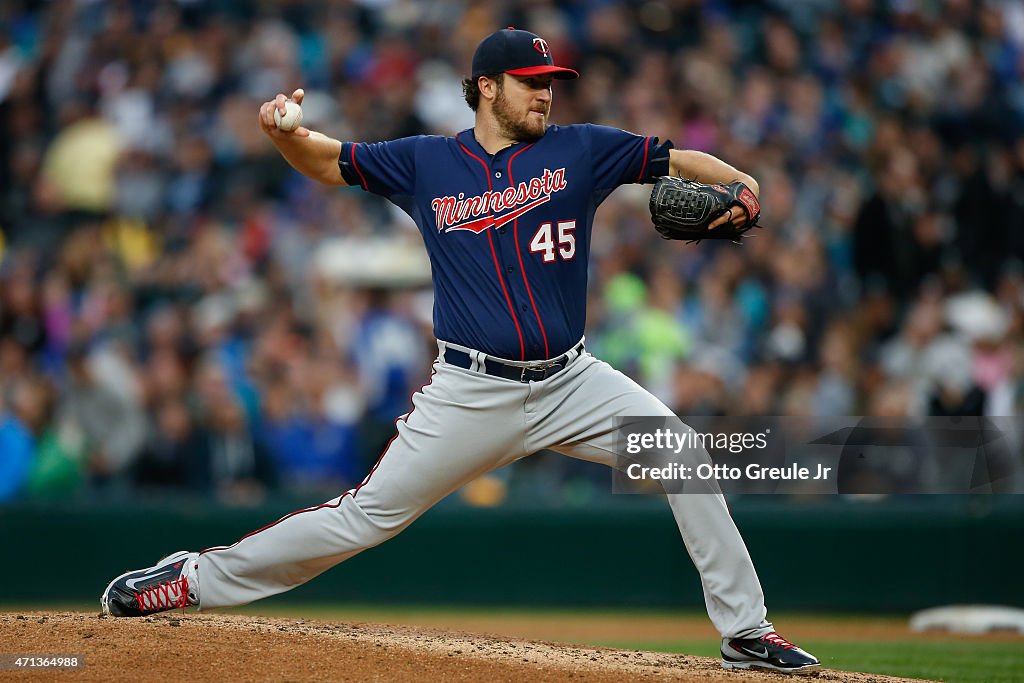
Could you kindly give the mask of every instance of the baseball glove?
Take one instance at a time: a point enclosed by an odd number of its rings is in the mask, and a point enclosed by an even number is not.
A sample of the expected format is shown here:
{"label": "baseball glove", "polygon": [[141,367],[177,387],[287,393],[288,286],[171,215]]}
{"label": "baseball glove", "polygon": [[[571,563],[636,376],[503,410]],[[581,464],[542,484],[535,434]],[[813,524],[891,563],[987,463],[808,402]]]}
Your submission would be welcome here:
{"label": "baseball glove", "polygon": [[[746,185],[738,180],[728,184],[705,184],[677,177],[663,176],[656,181],[650,197],[649,207],[654,225],[664,239],[698,242],[704,239],[728,240],[739,243],[748,231],[755,227],[760,216],[759,200]],[[724,213],[737,211],[745,212],[747,219],[740,227],[730,221],[709,230],[708,226]]]}

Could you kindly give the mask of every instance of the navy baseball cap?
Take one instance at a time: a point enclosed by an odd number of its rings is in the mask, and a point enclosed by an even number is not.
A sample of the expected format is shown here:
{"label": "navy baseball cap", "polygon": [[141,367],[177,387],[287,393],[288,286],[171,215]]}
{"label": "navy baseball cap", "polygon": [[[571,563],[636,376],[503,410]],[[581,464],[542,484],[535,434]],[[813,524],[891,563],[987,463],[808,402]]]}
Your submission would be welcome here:
{"label": "navy baseball cap", "polygon": [[482,40],[475,51],[472,63],[472,78],[476,79],[483,75],[502,73],[507,73],[518,76],[550,75],[559,79],[569,79],[578,78],[579,74],[574,70],[554,65],[549,46],[545,40],[530,32],[509,27],[493,33]]}

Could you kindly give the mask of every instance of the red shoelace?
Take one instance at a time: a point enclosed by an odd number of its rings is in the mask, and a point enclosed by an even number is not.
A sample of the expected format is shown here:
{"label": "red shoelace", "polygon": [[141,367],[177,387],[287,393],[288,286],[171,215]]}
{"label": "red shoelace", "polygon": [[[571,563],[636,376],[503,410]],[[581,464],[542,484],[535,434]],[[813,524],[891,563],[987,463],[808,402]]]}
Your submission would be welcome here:
{"label": "red shoelace", "polygon": [[784,639],[775,632],[771,632],[761,637],[761,640],[765,641],[771,645],[780,646],[787,650],[790,649],[794,649],[796,646],[792,643]]}
{"label": "red shoelace", "polygon": [[187,577],[183,575],[177,579],[155,585],[135,593],[136,598],[139,609],[144,613],[163,611],[175,608],[185,609],[188,605],[188,590],[189,586]]}

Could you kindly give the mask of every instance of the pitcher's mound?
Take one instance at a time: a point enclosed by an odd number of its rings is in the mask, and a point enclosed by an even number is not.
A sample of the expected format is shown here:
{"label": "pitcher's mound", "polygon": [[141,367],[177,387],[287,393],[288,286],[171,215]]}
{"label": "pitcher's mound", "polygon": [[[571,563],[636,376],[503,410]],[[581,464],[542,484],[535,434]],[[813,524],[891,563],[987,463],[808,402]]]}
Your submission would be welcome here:
{"label": "pitcher's mound", "polygon": [[[789,680],[773,673],[740,673],[722,670],[716,658],[578,646],[402,626],[241,616],[169,613],[142,619],[115,619],[80,613],[33,612],[0,614],[0,653],[42,656],[85,656],[85,669],[51,674],[53,678],[77,682],[112,681],[180,680],[195,683],[230,681],[457,681],[603,682],[639,681],[721,681],[729,683]],[[878,683],[907,680],[868,674],[826,671],[792,680],[796,683],[803,680]],[[20,672],[0,672],[0,680],[26,680]]]}

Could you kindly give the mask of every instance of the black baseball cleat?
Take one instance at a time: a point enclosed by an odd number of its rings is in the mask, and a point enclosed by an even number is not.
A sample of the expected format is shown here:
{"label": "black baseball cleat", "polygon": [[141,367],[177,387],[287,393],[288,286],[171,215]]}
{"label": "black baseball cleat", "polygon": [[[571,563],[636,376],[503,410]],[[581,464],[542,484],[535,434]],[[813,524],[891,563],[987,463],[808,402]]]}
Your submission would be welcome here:
{"label": "black baseball cleat", "polygon": [[727,669],[739,669],[762,668],[789,674],[801,674],[819,671],[821,667],[819,660],[772,631],[758,638],[736,638],[723,641],[721,649],[723,667]]}
{"label": "black baseball cleat", "polygon": [[198,553],[179,551],[162,559],[153,566],[145,569],[130,571],[115,578],[107,587],[100,599],[103,614],[118,617],[137,617],[199,604],[199,588],[197,576]]}

